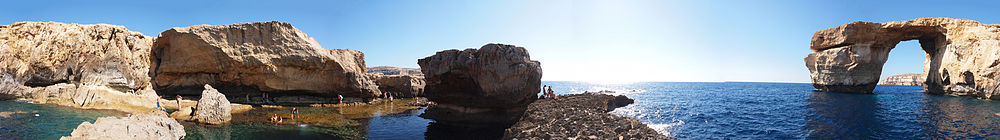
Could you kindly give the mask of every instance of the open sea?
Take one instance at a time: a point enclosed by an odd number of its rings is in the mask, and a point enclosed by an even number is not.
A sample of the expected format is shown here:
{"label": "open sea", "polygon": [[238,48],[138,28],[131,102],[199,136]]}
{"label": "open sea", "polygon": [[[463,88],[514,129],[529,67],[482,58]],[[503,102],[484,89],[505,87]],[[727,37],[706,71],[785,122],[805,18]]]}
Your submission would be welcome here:
{"label": "open sea", "polygon": [[[1000,139],[1000,101],[988,101],[971,97],[959,97],[925,94],[920,86],[877,86],[873,94],[854,94],[816,91],[809,83],[771,83],[737,82],[703,83],[675,82],[658,82],[615,84],[604,84],[580,82],[558,82],[546,81],[542,84],[553,86],[557,94],[570,94],[591,91],[611,90],[636,100],[634,104],[614,110],[614,114],[638,119],[665,135],[683,139]],[[0,139],[56,139],[61,136],[66,136],[79,124],[85,121],[92,122],[99,116],[114,116],[119,114],[46,105],[31,104],[17,101],[0,101],[0,112],[32,112],[28,113],[17,113],[7,116],[0,115]],[[417,117],[423,110],[419,109],[396,114],[392,114],[361,120],[367,127],[363,130],[367,139],[405,139],[442,138],[436,134],[449,134],[445,132],[427,132],[441,129],[428,129],[433,121]],[[320,134],[292,129],[280,129],[267,125],[233,124],[223,128],[209,128],[187,125],[189,136],[200,137],[198,133],[227,134],[227,138],[275,138],[279,136],[284,139],[307,138],[325,138]]]}

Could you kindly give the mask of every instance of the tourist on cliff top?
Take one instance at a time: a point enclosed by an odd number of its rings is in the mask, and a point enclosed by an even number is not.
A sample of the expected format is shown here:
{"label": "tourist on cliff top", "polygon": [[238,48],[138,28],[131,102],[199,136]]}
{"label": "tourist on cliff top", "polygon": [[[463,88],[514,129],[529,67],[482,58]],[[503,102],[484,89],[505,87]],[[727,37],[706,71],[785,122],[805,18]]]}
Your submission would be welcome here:
{"label": "tourist on cliff top", "polygon": [[182,96],[178,95],[176,97],[178,109],[182,108],[181,105]]}

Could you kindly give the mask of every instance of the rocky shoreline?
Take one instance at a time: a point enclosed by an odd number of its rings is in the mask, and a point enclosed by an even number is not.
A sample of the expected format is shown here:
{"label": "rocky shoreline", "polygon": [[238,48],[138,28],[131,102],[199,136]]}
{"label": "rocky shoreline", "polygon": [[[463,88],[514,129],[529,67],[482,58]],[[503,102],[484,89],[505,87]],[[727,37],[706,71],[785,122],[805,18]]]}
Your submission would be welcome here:
{"label": "rocky shoreline", "polygon": [[635,101],[622,95],[614,96],[606,94],[614,91],[602,91],[600,92],[587,92],[579,94],[561,95],[556,99],[540,99],[530,104],[527,110],[517,123],[506,130],[503,139],[677,139],[662,135],[638,120],[631,118],[619,116],[608,113],[616,108],[623,107]]}
{"label": "rocky shoreline", "polygon": [[[524,115],[539,91],[542,73],[540,62],[531,60],[526,48],[502,44],[487,44],[477,49],[445,50],[417,61],[421,69],[382,67],[366,68],[364,53],[348,49],[325,49],[315,40],[288,23],[273,21],[220,25],[201,25],[171,28],[152,38],[120,26],[103,24],[87,25],[46,22],[20,22],[9,25],[0,25],[0,99],[23,99],[37,103],[54,104],[86,109],[110,109],[137,115],[126,118],[102,118],[92,124],[84,122],[66,139],[183,139],[184,128],[176,126],[178,120],[208,125],[222,125],[232,122],[265,122],[272,114],[291,119],[290,107],[303,107],[301,119],[278,124],[308,124],[337,129],[358,126],[351,120],[431,106],[420,117],[432,119],[441,125],[487,124],[508,128],[524,116],[530,119],[535,115]],[[613,127],[629,133],[620,136],[631,138],[660,138],[633,119],[615,116],[596,115],[620,125]],[[336,131],[336,135],[349,139],[361,138],[355,131]],[[572,104],[591,105],[586,102],[575,102],[576,96],[567,96],[566,103],[558,102],[562,106]],[[547,135],[517,135],[516,138],[532,138],[553,137]],[[581,121],[582,124],[558,124],[591,126],[605,122]],[[599,110],[583,110],[587,112],[607,112],[615,107],[605,107]],[[552,133],[564,133],[569,138],[571,132],[552,129]],[[127,128],[128,133],[118,133],[121,126]],[[385,101],[394,98],[405,103]],[[601,138],[613,138],[599,132]],[[550,111],[537,109],[530,112]]]}

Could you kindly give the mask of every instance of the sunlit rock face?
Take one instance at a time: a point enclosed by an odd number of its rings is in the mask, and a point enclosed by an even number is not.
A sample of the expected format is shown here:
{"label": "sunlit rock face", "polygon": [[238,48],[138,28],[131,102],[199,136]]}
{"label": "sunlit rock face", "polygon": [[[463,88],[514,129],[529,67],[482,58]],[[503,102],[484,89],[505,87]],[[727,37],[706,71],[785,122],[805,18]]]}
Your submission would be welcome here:
{"label": "sunlit rock face", "polygon": [[967,95],[993,99],[1000,99],[997,81],[1000,59],[1000,25],[989,25],[966,19],[934,18],[922,18],[908,21],[897,21],[884,23],[854,22],[832,28],[821,30],[814,34],[810,48],[815,51],[805,57],[805,63],[810,71],[813,85],[818,89],[826,91],[843,92],[871,93],[878,81],[881,71],[890,51],[901,41],[912,40],[919,40],[921,47],[926,53],[926,59],[923,70],[925,89],[930,93],[945,93],[957,95]]}
{"label": "sunlit rock face", "polygon": [[421,70],[425,75],[426,82],[425,95],[428,99],[439,104],[420,116],[437,120],[439,122],[482,123],[513,123],[523,112],[528,104],[536,99],[536,94],[540,92],[540,79],[542,75],[542,70],[538,61],[531,60],[526,49],[512,45],[494,44],[487,44],[478,49],[454,50],[447,50],[438,52],[434,55],[418,60]]}
{"label": "sunlit rock face", "polygon": [[[146,89],[151,83],[148,75],[149,65],[149,52],[153,39],[137,32],[128,31],[124,26],[101,24],[91,25],[71,24],[52,22],[18,22],[10,25],[0,25],[0,95],[28,99],[38,103],[50,103],[83,108],[116,109],[128,112],[152,110],[157,95]],[[140,97],[129,93],[148,93]]]}
{"label": "sunlit rock face", "polygon": [[918,73],[906,73],[908,74],[903,74],[890,76],[880,82],[879,85],[893,85],[912,86],[922,86],[923,84],[923,79],[921,79],[925,77]]}
{"label": "sunlit rock face", "polygon": [[288,23],[280,22],[256,22],[228,25],[201,25],[173,28],[161,33],[155,41],[151,54],[151,73],[156,89],[166,90],[191,88],[190,94],[199,94],[204,84],[211,84],[220,90],[227,89],[246,89],[293,94],[305,94],[335,97],[339,95],[368,98],[372,98],[380,94],[374,82],[365,76],[366,70],[363,53],[355,50],[343,49],[326,50],[312,38]]}

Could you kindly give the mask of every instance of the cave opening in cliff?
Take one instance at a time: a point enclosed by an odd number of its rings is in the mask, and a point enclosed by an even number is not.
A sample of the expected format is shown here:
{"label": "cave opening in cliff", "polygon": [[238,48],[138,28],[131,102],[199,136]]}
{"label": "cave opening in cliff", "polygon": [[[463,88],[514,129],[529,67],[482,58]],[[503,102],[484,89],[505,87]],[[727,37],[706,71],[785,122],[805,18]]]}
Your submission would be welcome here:
{"label": "cave opening in cliff", "polygon": [[927,59],[927,52],[922,48],[931,46],[923,46],[919,40],[915,39],[914,40],[902,41],[893,48],[889,53],[888,58],[883,66],[882,72],[880,78],[879,86],[884,85],[904,85],[919,86],[923,83],[919,76],[919,75],[923,73],[923,68]]}

